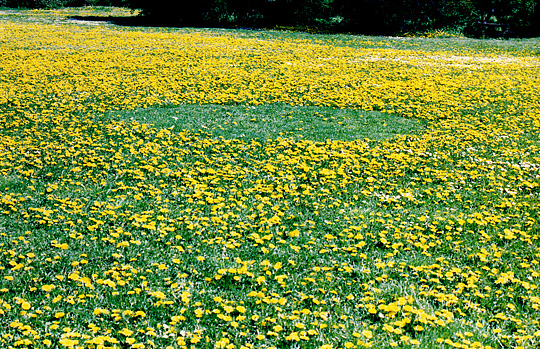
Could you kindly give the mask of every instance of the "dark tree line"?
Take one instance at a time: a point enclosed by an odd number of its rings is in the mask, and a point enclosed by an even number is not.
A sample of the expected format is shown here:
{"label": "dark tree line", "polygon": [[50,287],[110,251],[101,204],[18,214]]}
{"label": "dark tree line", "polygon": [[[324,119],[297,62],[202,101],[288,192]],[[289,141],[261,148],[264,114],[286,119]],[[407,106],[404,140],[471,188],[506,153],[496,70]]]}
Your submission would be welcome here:
{"label": "dark tree line", "polygon": [[140,9],[146,18],[168,25],[204,26],[270,28],[278,26],[299,27],[331,32],[349,32],[369,34],[394,34],[408,32],[428,31],[441,29],[459,31],[478,36],[486,35],[495,36],[533,36],[540,35],[540,7],[539,0],[187,0],[15,0],[0,0],[0,6],[37,8],[44,7],[94,5],[111,6],[125,6],[135,9]]}
{"label": "dark tree line", "polygon": [[352,32],[370,34],[391,34],[434,30],[441,29],[463,31],[473,35],[501,35],[530,36],[540,34],[540,9],[537,0],[209,0],[181,1],[180,7],[171,7],[171,0],[125,0],[129,7],[142,9],[146,15],[187,25],[266,27],[282,26],[309,27],[324,31]]}

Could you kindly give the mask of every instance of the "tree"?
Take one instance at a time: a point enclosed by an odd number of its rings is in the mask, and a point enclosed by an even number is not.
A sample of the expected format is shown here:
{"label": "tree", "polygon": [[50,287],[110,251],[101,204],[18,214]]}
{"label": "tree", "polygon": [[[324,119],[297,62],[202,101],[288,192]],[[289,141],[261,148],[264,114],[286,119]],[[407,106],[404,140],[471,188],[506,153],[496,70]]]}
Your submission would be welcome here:
{"label": "tree", "polygon": [[504,34],[519,36],[528,36],[534,33],[534,28],[537,24],[538,12],[538,0],[473,0],[474,19],[468,29],[475,34],[480,34],[483,36],[496,36]]}

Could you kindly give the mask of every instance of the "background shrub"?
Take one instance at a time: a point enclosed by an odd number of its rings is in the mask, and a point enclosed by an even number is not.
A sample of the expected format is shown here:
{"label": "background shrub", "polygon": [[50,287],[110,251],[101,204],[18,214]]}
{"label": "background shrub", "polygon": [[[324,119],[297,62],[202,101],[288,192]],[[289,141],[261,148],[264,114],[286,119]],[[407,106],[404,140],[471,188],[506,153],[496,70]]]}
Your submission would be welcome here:
{"label": "background shrub", "polygon": [[[0,0],[0,6],[36,8],[51,8],[65,6],[82,6],[89,5],[112,6],[123,6],[141,10],[144,16],[154,21],[159,21],[165,24],[199,26],[244,27],[266,27],[285,26],[305,28],[313,28],[320,31],[361,33],[368,34],[396,34],[406,32],[422,32],[438,30],[447,30],[463,32],[473,36],[501,36],[502,32],[515,36],[531,36],[540,34],[540,9],[537,0],[200,0],[192,1],[150,0]],[[482,22],[496,24],[490,26]]]}

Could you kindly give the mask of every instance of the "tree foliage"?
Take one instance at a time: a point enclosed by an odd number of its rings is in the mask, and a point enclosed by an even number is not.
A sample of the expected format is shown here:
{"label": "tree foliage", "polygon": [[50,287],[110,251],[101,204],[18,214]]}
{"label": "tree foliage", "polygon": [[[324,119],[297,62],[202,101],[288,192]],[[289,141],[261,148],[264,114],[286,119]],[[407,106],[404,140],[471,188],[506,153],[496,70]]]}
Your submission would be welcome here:
{"label": "tree foliage", "polygon": [[285,26],[310,27],[325,31],[340,31],[373,34],[389,34],[446,29],[460,31],[465,30],[473,34],[491,34],[484,28],[492,28],[493,35],[503,35],[502,31],[520,35],[534,34],[538,23],[538,0],[212,0],[186,1],[174,12],[168,0],[125,0],[130,7],[141,9],[146,15],[193,25],[236,26],[262,27]]}
{"label": "tree foliage", "polygon": [[0,0],[0,6],[47,7],[91,5],[107,5],[124,6],[142,10],[143,15],[155,21],[172,25],[193,25],[235,27],[273,27],[277,26],[308,27],[323,31],[333,31],[372,34],[393,34],[407,32],[430,31],[443,29],[447,30],[462,31],[476,36],[512,34],[517,36],[540,35],[540,9],[538,5],[539,0],[197,0],[181,1],[163,0]]}

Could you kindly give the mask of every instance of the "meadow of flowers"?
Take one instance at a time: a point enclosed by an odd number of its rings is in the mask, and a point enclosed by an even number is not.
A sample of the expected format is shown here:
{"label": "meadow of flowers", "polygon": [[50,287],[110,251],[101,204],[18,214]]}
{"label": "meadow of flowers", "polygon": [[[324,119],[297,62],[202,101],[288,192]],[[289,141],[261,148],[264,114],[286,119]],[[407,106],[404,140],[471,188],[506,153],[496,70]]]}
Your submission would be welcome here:
{"label": "meadow of flowers", "polygon": [[[540,343],[540,139],[540,40],[482,41],[454,38],[447,39],[314,36],[308,34],[197,29],[123,28],[104,23],[77,24],[66,17],[80,11],[91,15],[95,9],[3,13],[0,19],[0,348],[536,348]],[[227,139],[203,132],[157,127],[131,119],[105,117],[106,112],[185,104],[263,105],[274,103],[374,110],[427,121],[427,128],[419,134],[397,136],[389,140],[315,141],[295,137],[253,140]]]}

